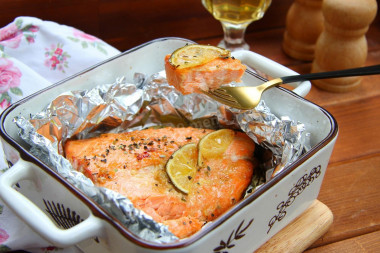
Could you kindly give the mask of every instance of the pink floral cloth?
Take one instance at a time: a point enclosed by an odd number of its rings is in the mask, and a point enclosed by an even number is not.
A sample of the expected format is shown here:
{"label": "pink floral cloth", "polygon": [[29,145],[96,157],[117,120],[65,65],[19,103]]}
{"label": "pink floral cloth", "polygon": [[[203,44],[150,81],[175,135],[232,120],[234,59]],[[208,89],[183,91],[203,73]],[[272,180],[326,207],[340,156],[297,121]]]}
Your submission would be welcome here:
{"label": "pink floral cloth", "polygon": [[[0,29],[0,112],[16,101],[35,92],[97,63],[121,52],[98,38],[71,27],[32,17],[18,17],[12,23]],[[76,248],[60,249],[53,247],[35,233],[12,213],[0,200],[0,252],[19,250],[25,250],[29,252],[81,252]],[[2,148],[0,146],[0,176],[7,168]]]}

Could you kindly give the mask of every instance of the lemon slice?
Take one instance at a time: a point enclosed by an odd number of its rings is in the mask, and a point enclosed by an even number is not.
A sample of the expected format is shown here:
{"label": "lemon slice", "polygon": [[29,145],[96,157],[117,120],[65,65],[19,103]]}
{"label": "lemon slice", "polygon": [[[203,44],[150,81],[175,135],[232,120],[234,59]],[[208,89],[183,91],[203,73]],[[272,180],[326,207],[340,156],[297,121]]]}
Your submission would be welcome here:
{"label": "lemon slice", "polygon": [[181,191],[187,194],[190,190],[197,167],[197,163],[198,151],[197,145],[194,143],[190,143],[183,146],[179,149],[173,153],[173,154],[166,164],[166,171],[173,184]]}
{"label": "lemon slice", "polygon": [[204,64],[215,59],[219,57],[226,58],[231,56],[231,51],[218,47],[208,45],[190,44],[192,45],[187,45],[174,51],[171,56],[169,60],[170,64],[174,66],[178,69],[186,68]]}
{"label": "lemon slice", "polygon": [[220,157],[227,149],[231,142],[233,141],[235,133],[233,130],[226,129],[222,129],[210,133],[206,135],[199,141],[198,148],[199,152],[198,153],[198,165],[202,167],[205,159],[214,158]]}

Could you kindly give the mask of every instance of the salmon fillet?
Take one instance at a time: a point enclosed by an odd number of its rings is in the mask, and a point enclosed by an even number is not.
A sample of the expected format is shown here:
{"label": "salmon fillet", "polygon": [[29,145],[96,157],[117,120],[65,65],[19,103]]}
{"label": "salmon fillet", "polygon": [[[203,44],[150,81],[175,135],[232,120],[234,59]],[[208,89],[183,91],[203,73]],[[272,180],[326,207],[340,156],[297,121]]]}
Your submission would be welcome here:
{"label": "salmon fillet", "polygon": [[208,159],[203,166],[198,168],[194,178],[188,179],[193,181],[189,194],[181,193],[171,182],[165,170],[165,165],[172,154],[182,146],[189,143],[198,143],[201,138],[214,130],[191,128],[168,128],[150,129],[117,134],[104,134],[95,138],[80,140],[68,140],[64,146],[66,158],[70,161],[75,169],[82,172],[93,181],[95,185],[113,190],[129,198],[136,208],[141,209],[155,220],[168,226],[169,230],[179,238],[185,238],[197,232],[207,222],[215,219],[240,200],[246,188],[250,184],[255,165],[253,158],[255,144],[246,134],[236,131],[232,142],[222,156],[214,159]]}
{"label": "salmon fillet", "polygon": [[247,67],[238,60],[230,57],[226,58],[217,58],[204,64],[186,68],[177,68],[169,62],[170,55],[165,56],[165,70],[168,83],[174,87],[183,94],[198,93],[202,93],[202,91],[206,91],[218,88],[222,85],[230,83],[234,81],[239,82]]}

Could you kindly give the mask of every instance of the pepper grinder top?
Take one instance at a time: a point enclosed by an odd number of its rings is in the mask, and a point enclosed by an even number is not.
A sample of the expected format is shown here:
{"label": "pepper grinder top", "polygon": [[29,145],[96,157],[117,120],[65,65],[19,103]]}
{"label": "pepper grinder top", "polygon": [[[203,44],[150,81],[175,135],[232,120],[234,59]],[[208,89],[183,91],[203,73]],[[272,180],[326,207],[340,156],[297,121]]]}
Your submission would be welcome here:
{"label": "pepper grinder top", "polygon": [[364,35],[367,31],[369,26],[375,18],[377,11],[377,5],[376,0],[324,0],[322,10],[323,8],[323,14],[325,21],[325,29],[329,30],[334,33],[348,36],[351,35],[356,36],[360,35]]}

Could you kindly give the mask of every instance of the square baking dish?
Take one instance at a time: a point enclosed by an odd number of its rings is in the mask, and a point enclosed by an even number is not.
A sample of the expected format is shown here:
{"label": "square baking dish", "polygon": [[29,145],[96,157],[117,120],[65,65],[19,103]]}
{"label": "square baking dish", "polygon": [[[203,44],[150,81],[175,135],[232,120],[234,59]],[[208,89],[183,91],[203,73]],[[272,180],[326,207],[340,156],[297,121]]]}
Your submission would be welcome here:
{"label": "square baking dish", "polygon": [[[334,144],[338,135],[338,127],[336,121],[327,111],[303,98],[309,91],[311,86],[310,82],[297,83],[294,90],[290,91],[280,87],[271,89],[264,93],[263,98],[270,109],[277,116],[287,115],[293,120],[302,122],[310,134],[311,149],[261,187],[234,206],[223,215],[191,237],[177,241],[163,244],[145,241],[136,236],[100,206],[56,172],[38,159],[29,151],[30,147],[19,136],[18,130],[13,121],[16,116],[27,116],[41,111],[49,101],[66,91],[91,88],[102,83],[113,83],[116,77],[123,76],[128,80],[133,80],[133,73],[154,74],[164,69],[164,56],[192,41],[180,38],[162,38],[148,42],[96,65],[34,94],[12,105],[1,114],[1,139],[10,169],[0,177],[0,197],[20,218],[42,237],[54,245],[62,247],[75,245],[85,252],[159,252],[163,251],[184,252],[253,252],[308,208],[318,195]],[[276,77],[296,74],[295,72],[258,54],[248,51],[240,51],[233,54],[235,58],[239,59],[245,64],[266,75]],[[263,81],[246,72],[242,80],[244,84],[257,85]]]}

